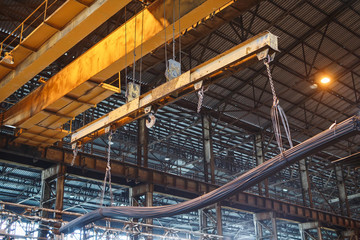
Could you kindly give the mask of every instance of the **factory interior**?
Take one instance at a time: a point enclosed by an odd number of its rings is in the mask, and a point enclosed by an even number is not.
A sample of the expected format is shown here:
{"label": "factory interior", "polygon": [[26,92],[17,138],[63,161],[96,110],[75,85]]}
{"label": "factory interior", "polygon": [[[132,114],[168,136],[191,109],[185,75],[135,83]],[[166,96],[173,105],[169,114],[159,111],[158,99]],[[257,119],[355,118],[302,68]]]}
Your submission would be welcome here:
{"label": "factory interior", "polygon": [[49,0],[0,0],[0,239],[51,239],[80,240],[85,239],[158,240],[360,240],[360,0]]}

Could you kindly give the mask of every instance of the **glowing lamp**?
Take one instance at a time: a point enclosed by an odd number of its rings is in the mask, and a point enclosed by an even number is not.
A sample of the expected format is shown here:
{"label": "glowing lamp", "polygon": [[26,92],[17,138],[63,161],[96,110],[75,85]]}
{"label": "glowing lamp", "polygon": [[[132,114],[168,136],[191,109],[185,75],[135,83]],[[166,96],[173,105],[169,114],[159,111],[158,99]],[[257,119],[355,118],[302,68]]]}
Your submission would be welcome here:
{"label": "glowing lamp", "polygon": [[329,77],[324,77],[322,78],[321,78],[320,82],[323,84],[327,84],[331,81]]}

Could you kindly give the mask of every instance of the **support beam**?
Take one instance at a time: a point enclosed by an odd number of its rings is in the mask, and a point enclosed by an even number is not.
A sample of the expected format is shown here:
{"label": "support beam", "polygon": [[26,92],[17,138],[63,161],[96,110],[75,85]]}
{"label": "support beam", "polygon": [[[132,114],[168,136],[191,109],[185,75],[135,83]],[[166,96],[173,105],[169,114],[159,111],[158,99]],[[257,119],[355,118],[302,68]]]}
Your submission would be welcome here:
{"label": "support beam", "polygon": [[[42,87],[37,89],[5,113],[3,118],[6,125],[11,125],[23,128],[28,120],[28,124],[36,124],[35,119],[30,119],[37,116],[42,111],[71,91],[90,80],[100,83],[112,76],[120,70],[132,63],[124,60],[133,58],[133,50],[135,49],[136,60],[159,47],[172,38],[172,22],[173,18],[172,13],[174,8],[181,10],[181,25],[177,20],[174,24],[175,32],[184,31],[196,24],[200,21],[210,19],[210,15],[221,11],[221,10],[234,4],[232,1],[226,0],[187,1],[179,7],[172,4],[179,1],[165,0],[158,0],[142,11],[82,55],[50,79]],[[256,4],[258,0],[248,0],[241,2],[239,10],[244,10]],[[164,10],[168,14],[164,20]],[[143,36],[136,38],[136,42],[134,41],[136,36]],[[179,20],[179,15],[174,17]],[[125,28],[127,33],[125,39]]]}
{"label": "support beam", "polygon": [[148,167],[148,130],[146,126],[146,119],[144,118],[142,118],[138,120],[138,136],[137,155],[137,165],[139,166]]}
{"label": "support beam", "polygon": [[[53,176],[52,172],[54,171],[54,168],[49,168],[51,169],[46,169],[42,171],[41,180],[41,194],[40,207],[43,208],[52,208],[52,207],[54,200],[52,197],[51,181]],[[48,237],[49,232],[49,228],[46,226],[44,222],[40,221],[39,226],[39,237],[44,239]],[[49,212],[45,211],[41,211],[41,217],[44,218],[49,218],[51,217]]]}
{"label": "support beam", "polygon": [[[64,187],[66,168],[62,162],[52,167],[46,169],[42,171],[41,180],[42,180],[41,195],[40,207],[50,209],[54,206],[55,210],[55,218],[61,221],[62,217],[61,211],[63,210]],[[40,226],[39,235],[41,237],[47,238],[48,230],[46,230],[46,226]],[[43,210],[40,215],[44,218],[52,218],[54,214]],[[61,227],[61,223],[60,221],[54,224],[57,229]],[[57,232],[54,233],[57,234]]]}
{"label": "support beam", "polygon": [[265,239],[277,240],[278,238],[277,233],[276,214],[273,212],[259,212],[261,213],[256,213],[252,216],[254,216],[254,222],[256,239],[258,240]]}
{"label": "support beam", "polygon": [[323,239],[321,225],[319,222],[308,222],[304,223],[300,223],[299,226],[299,227],[301,238],[303,240],[310,240],[314,239],[321,240]]}
{"label": "support beam", "polygon": [[[263,137],[261,133],[259,133],[254,136],[254,145],[256,157],[256,164],[258,165],[262,164],[265,160],[263,149]],[[269,196],[268,179],[263,180],[265,181],[259,183],[258,185],[259,195],[263,195],[263,194],[268,197]]]}
{"label": "support beam", "polygon": [[169,81],[146,93],[128,103],[75,131],[71,136],[71,143],[80,141],[84,143],[92,139],[88,135],[99,136],[105,133],[105,127],[110,125],[115,129],[146,115],[149,107],[159,108],[178,100],[187,95],[197,90],[202,86],[208,85],[220,80],[222,78],[242,69],[253,62],[257,62],[258,58],[266,57],[267,54],[278,50],[277,37],[269,32],[263,32],[233,48],[214,58],[192,69],[178,77]]}
{"label": "support beam", "polygon": [[309,182],[309,176],[306,159],[303,159],[299,161],[299,165],[300,177],[302,192],[303,202],[304,206],[308,206],[313,207],[313,205],[311,189]]}
{"label": "support beam", "polygon": [[350,217],[350,210],[347,195],[346,191],[345,182],[341,165],[337,164],[336,164],[334,168],[335,168],[335,172],[337,181],[337,185],[339,193],[339,202],[341,214]]}
{"label": "support beam", "polygon": [[[65,180],[66,166],[63,164],[61,163],[57,165],[57,171],[56,190],[55,209],[55,210],[59,211],[62,211],[63,209],[64,190]],[[55,219],[62,220],[62,215],[60,212],[56,212],[55,215]],[[60,222],[55,224],[55,228],[58,229],[62,226],[61,225],[60,221],[58,221]]]}
{"label": "support beam", "polygon": [[[0,80],[0,102],[4,101],[10,95],[50,64],[62,55],[98,27],[130,2],[130,0],[105,0],[101,1],[87,1],[94,2],[89,8],[77,1],[68,1],[49,17],[27,38],[17,47],[13,51],[15,55],[14,58],[15,63],[22,62],[16,66],[17,67]],[[30,54],[26,59],[20,59],[23,55],[19,54],[18,59],[15,52],[20,51],[26,51],[26,45],[32,49],[36,48],[35,52],[31,53],[31,51],[27,50]],[[41,29],[46,28],[49,24],[63,30],[56,30],[52,36],[48,36],[50,31],[41,32]],[[44,42],[36,43],[31,39],[37,36],[37,40],[47,37]],[[76,16],[72,19],[68,17],[72,15]],[[66,17],[59,17],[65,15],[66,13]],[[78,13],[81,9],[82,11]]]}
{"label": "support beam", "polygon": [[215,205],[216,209],[216,217],[217,231],[217,235],[221,236],[223,235],[223,231],[222,216],[222,211],[221,202],[220,202]]}
{"label": "support beam", "polygon": [[[149,207],[153,206],[153,199],[154,185],[152,184],[142,184],[137,186],[136,186],[129,189],[129,202],[131,206],[142,206]],[[146,224],[152,225],[153,223],[153,219],[146,219]],[[151,228],[147,226],[144,230],[148,233],[152,233],[152,228]],[[145,202],[140,202],[140,198],[141,196],[145,196]],[[149,240],[153,238],[151,236],[147,236],[147,240]],[[134,219],[134,221],[138,221],[138,219]],[[137,240],[137,236],[133,236],[136,238]]]}
{"label": "support beam", "polygon": [[203,145],[204,165],[204,173],[205,179],[203,179],[207,182],[209,182],[209,170],[210,172],[210,182],[215,185],[215,161],[214,157],[213,150],[211,135],[211,120],[209,116],[207,115],[202,115],[202,121],[203,141]]}

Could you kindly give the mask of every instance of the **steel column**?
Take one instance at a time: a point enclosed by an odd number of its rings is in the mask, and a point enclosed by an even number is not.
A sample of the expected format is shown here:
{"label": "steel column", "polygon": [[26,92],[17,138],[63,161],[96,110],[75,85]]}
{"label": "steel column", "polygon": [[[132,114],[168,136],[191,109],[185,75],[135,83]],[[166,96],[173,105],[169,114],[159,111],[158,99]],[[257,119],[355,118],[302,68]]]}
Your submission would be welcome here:
{"label": "steel column", "polygon": [[[303,202],[304,206],[308,206],[313,207],[312,195],[310,186],[309,181],[309,176],[307,166],[306,159],[303,159],[299,161],[299,166],[300,176],[302,191]],[[309,205],[308,203],[309,201]]]}
{"label": "steel column", "polygon": [[[307,240],[314,239],[321,240],[323,239],[322,234],[321,226],[319,222],[307,222],[305,223],[301,223],[300,222],[299,227],[301,238],[303,240]],[[312,230],[317,230],[315,231],[310,232]],[[316,236],[313,235],[316,233],[316,235]]]}
{"label": "steel column", "polygon": [[[255,144],[254,145],[256,157],[256,164],[258,165],[262,164],[265,160],[263,146],[263,136],[261,133],[254,135],[254,140]],[[269,196],[268,179],[263,180],[265,181],[259,183],[258,186],[259,191],[259,195],[261,195],[265,194],[265,196]],[[263,190],[264,188],[264,192],[263,194]]]}
{"label": "steel column", "polygon": [[137,121],[138,125],[138,136],[137,155],[137,165],[139,166],[148,167],[148,130],[146,126],[146,119],[144,118],[142,118]]}
{"label": "steel column", "polygon": [[202,121],[203,141],[203,145],[204,165],[204,171],[205,181],[209,183],[209,169],[210,171],[210,177],[211,183],[214,184],[215,182],[215,162],[213,153],[213,149],[211,135],[211,120],[209,116],[207,115],[203,115],[202,117]]}
{"label": "steel column", "polygon": [[277,240],[277,231],[276,216],[275,212],[259,212],[261,213],[256,213],[252,216],[254,216],[254,222],[256,238],[257,239],[259,240],[264,238],[273,240]]}
{"label": "steel column", "polygon": [[347,196],[345,183],[343,173],[342,167],[338,164],[336,164],[334,168],[335,168],[335,172],[337,181],[337,185],[339,193],[339,200],[340,210],[342,215],[345,215],[350,217],[350,210]]}
{"label": "steel column", "polygon": [[[64,164],[60,163],[57,167],[58,169],[57,173],[56,188],[55,210],[57,210],[62,211],[63,209],[64,188],[65,180],[66,167]],[[58,212],[55,213],[55,218],[61,220],[62,218],[62,214]],[[56,225],[55,223],[55,228],[60,228],[62,224],[58,223]]]}
{"label": "steel column", "polygon": [[217,231],[217,235],[223,236],[221,235],[223,235],[222,222],[222,213],[221,202],[220,202],[215,205],[216,209],[216,217]]}
{"label": "steel column", "polygon": [[[49,169],[47,169],[42,171],[41,179],[42,183],[41,190],[41,194],[40,207],[43,208],[52,208],[53,203],[53,199],[51,199],[51,180],[52,180],[49,175]],[[40,221],[39,226],[39,237],[42,238],[47,238],[49,231],[44,225],[45,223],[42,221]],[[44,218],[49,218],[49,212],[45,211],[41,211],[41,217]]]}

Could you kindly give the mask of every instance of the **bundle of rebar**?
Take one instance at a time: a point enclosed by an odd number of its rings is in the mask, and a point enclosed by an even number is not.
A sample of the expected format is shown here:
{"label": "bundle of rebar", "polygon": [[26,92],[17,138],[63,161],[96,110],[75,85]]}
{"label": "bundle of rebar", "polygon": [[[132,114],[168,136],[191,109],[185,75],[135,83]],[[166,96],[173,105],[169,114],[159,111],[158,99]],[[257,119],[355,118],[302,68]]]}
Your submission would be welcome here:
{"label": "bundle of rebar", "polygon": [[354,116],[324,131],[305,141],[285,151],[271,159],[252,169],[226,184],[208,193],[194,199],[183,202],[178,204],[153,207],[134,207],[130,206],[108,207],[104,207],[84,215],[59,228],[61,233],[69,233],[92,222],[99,220],[106,217],[111,218],[123,217],[136,218],[152,218],[167,217],[188,212],[202,208],[210,205],[225,199],[237,192],[245,190],[278,172],[287,166],[305,157],[318,151],[343,138],[356,134],[359,130],[359,116]]}

